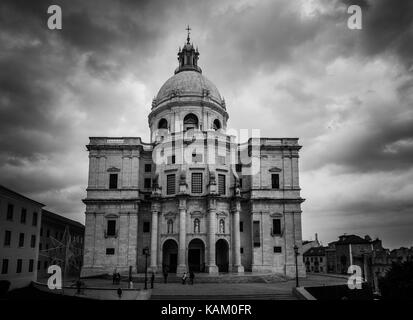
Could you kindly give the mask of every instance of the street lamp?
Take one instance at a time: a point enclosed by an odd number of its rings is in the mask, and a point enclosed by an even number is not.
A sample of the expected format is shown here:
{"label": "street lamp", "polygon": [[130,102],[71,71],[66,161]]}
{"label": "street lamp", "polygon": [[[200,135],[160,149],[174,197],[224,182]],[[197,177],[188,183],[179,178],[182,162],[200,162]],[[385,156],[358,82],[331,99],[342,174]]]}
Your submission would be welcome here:
{"label": "street lamp", "polygon": [[149,255],[149,249],[150,248],[146,247],[142,250],[144,251],[145,259],[145,284],[144,289],[147,290],[147,259]]}
{"label": "street lamp", "polygon": [[295,260],[296,276],[296,287],[299,287],[298,272],[298,267],[297,258],[299,254],[297,245],[294,245]]}

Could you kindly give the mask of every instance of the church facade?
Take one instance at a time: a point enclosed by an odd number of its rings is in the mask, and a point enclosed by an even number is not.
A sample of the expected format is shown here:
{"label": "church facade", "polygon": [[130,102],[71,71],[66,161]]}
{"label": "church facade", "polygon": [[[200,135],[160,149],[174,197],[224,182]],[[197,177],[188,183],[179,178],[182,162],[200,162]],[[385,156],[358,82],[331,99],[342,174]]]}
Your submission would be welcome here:
{"label": "church facade", "polygon": [[[164,271],[180,273],[187,271],[214,273],[223,272],[269,272],[287,276],[295,276],[295,246],[301,254],[302,241],[301,218],[301,204],[298,163],[300,146],[297,138],[270,138],[252,137],[245,141],[238,141],[236,135],[227,133],[228,114],[225,102],[215,85],[203,75],[198,63],[199,53],[190,42],[189,35],[184,46],[178,53],[179,64],[173,76],[164,83],[153,102],[148,119],[151,135],[151,143],[145,143],[138,137],[91,137],[87,149],[89,153],[89,172],[87,196],[83,201],[86,206],[86,221],[83,276],[112,273],[115,268],[121,272],[127,272],[131,266],[134,272],[144,272],[147,266],[150,271],[160,272]],[[299,276],[305,276],[305,269],[300,257],[298,263]]]}

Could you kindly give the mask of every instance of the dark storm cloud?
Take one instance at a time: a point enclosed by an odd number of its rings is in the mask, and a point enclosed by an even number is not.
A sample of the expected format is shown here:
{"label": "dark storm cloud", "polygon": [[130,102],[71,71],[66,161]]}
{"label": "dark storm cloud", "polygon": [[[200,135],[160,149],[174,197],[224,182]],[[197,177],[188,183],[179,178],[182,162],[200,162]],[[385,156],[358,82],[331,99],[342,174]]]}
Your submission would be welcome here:
{"label": "dark storm cloud", "polygon": [[360,5],[363,10],[363,28],[361,40],[359,44],[363,53],[369,56],[385,53],[394,54],[409,68],[412,66],[413,58],[413,2],[409,0],[392,1],[386,0],[376,0],[362,1],[344,0],[341,2],[347,6],[354,4]]}

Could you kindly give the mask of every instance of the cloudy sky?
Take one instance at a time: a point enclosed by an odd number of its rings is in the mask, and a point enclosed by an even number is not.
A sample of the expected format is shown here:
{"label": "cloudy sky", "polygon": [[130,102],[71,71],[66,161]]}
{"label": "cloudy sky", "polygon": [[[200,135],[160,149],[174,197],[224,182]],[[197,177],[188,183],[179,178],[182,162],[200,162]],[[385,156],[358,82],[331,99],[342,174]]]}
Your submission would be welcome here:
{"label": "cloudy sky", "polygon": [[[187,23],[192,27],[192,41],[199,47],[202,72],[216,84],[227,103],[230,128],[260,128],[263,137],[298,137],[303,147],[300,160],[302,196],[307,199],[303,206],[303,238],[312,239],[316,231],[325,245],[343,233],[368,234],[382,238],[386,247],[413,246],[413,2],[409,0],[334,1],[330,0],[242,1],[107,1],[55,0],[43,1],[2,0],[0,4],[0,183],[46,204],[48,209],[84,223],[85,207],[82,202],[87,182],[88,156],[85,146],[89,136],[139,136],[149,141],[147,117],[153,98],[164,81],[172,75],[177,63],[177,49],[185,43]],[[350,4],[359,4],[363,10],[363,30],[347,29],[347,9]],[[47,29],[47,7],[53,4],[61,5],[63,12],[63,30]]]}

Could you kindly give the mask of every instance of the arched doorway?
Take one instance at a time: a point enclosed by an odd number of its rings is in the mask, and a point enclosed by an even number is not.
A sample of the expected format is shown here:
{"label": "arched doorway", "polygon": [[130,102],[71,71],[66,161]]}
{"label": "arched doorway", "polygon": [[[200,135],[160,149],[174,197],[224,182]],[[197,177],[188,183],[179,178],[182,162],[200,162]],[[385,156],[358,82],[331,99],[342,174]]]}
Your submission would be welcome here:
{"label": "arched doorway", "polygon": [[168,271],[172,273],[176,273],[177,268],[178,250],[178,246],[176,241],[172,239],[170,239],[165,241],[162,248],[163,254],[163,268],[167,267]]}
{"label": "arched doorway", "polygon": [[229,268],[229,247],[227,241],[223,239],[219,239],[216,243],[216,263],[219,272],[228,272]]}
{"label": "arched doorway", "polygon": [[189,271],[198,272],[204,272],[205,270],[205,246],[203,241],[199,239],[194,239],[190,241],[188,248],[188,265]]}

